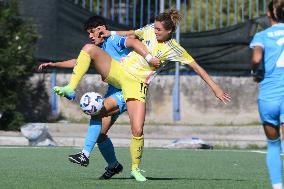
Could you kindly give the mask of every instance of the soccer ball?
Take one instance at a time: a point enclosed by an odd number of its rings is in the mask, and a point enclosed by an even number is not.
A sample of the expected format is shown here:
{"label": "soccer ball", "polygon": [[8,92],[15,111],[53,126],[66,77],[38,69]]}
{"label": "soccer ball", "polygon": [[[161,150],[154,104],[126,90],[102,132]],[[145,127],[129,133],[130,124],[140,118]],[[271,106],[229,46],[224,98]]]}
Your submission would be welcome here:
{"label": "soccer ball", "polygon": [[103,102],[104,100],[102,96],[98,93],[94,92],[87,92],[81,97],[80,102],[80,106],[83,112],[88,115],[97,115],[99,113],[103,106]]}

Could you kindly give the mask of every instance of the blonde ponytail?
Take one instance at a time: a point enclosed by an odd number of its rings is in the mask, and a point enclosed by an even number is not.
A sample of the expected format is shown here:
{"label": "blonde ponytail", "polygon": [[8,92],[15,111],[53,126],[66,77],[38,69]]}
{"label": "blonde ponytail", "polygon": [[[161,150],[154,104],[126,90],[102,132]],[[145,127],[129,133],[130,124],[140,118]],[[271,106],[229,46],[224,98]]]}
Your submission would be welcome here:
{"label": "blonde ponytail", "polygon": [[175,31],[177,26],[180,22],[182,18],[182,17],[178,11],[174,9],[171,9],[171,10],[161,13],[160,14],[156,16],[155,21],[159,21],[163,23],[165,29],[168,30],[172,30],[173,33]]}
{"label": "blonde ponytail", "polygon": [[182,16],[181,15],[177,10],[173,9],[172,9],[170,10],[169,10],[168,14],[170,15],[171,19],[175,26],[177,26],[180,22],[182,20]]}

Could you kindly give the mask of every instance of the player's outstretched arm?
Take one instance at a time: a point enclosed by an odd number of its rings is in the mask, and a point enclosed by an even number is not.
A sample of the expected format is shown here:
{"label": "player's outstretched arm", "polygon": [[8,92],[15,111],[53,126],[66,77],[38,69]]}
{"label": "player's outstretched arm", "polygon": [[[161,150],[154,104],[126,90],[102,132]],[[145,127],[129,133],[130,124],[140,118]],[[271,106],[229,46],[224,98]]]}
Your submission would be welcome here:
{"label": "player's outstretched arm", "polygon": [[160,64],[161,63],[159,59],[155,57],[153,57],[150,53],[147,48],[140,40],[132,38],[127,38],[125,43],[127,48],[132,48],[139,54],[146,59],[146,60],[150,65],[151,66],[158,67]]}
{"label": "player's outstretched arm", "polygon": [[72,59],[70,60],[59,62],[53,62],[43,63],[39,65],[38,69],[39,71],[47,67],[53,67],[68,68],[73,68],[76,64],[76,59]]}
{"label": "player's outstretched arm", "polygon": [[203,68],[201,67],[195,62],[195,61],[188,65],[206,82],[214,93],[217,98],[221,100],[224,104],[227,104],[228,101],[229,103],[231,98],[230,95],[222,90],[219,85],[215,83]]}
{"label": "player's outstretched arm", "polygon": [[106,29],[106,28],[102,26],[98,26],[97,28],[99,29],[102,34],[101,33],[101,37],[109,37],[111,35],[118,34],[116,35],[131,37],[135,37],[135,32],[134,30],[122,31],[110,31]]}

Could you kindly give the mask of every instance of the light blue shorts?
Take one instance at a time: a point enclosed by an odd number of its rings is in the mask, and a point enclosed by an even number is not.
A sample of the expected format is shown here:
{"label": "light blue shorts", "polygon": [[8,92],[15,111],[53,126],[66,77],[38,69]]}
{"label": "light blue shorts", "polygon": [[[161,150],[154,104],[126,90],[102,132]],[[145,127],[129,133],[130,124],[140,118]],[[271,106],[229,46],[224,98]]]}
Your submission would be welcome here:
{"label": "light blue shorts", "polygon": [[261,120],[263,124],[267,124],[275,126],[279,126],[279,125],[284,123],[284,100],[269,101],[263,100],[258,100],[258,107]]}
{"label": "light blue shorts", "polygon": [[126,104],[121,90],[111,85],[108,85],[108,89],[106,94],[105,97],[105,98],[110,97],[114,99],[115,99],[116,102],[119,108],[119,112],[113,115],[112,117],[112,121],[115,121],[118,117],[118,116],[127,111]]}

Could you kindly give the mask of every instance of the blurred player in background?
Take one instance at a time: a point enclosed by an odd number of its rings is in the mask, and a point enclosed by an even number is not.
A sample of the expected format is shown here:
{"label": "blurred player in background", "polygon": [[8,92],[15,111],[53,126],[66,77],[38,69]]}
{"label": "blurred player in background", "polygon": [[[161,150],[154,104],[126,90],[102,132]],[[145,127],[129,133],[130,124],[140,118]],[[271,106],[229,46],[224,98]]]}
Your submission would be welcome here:
{"label": "blurred player in background", "polygon": [[[121,89],[118,89],[111,85],[108,85],[108,90],[105,96],[104,107],[103,111],[101,111],[99,116],[102,117],[102,129],[101,124],[95,117],[90,120],[90,125],[85,139],[85,143],[83,148],[81,152],[77,154],[68,156],[71,162],[79,164],[83,166],[88,166],[89,162],[89,157],[97,141],[98,147],[101,153],[108,164],[104,173],[99,179],[109,179],[114,175],[122,171],[123,169],[122,165],[118,162],[115,154],[113,145],[110,139],[107,135],[108,130],[114,123],[117,119],[119,115],[126,111],[126,106]],[[118,61],[122,58],[126,56],[131,50],[125,46],[126,44],[126,40],[130,41],[134,44],[139,40],[133,39],[127,39],[123,37],[116,35],[109,37],[101,37],[98,28],[99,26],[105,28],[106,28],[106,23],[103,17],[98,16],[94,16],[89,19],[85,22],[84,28],[89,34],[89,38],[92,40],[93,44],[99,47],[110,54],[111,57]],[[76,64],[77,61],[84,59],[84,56],[77,59],[73,59],[61,62],[52,63],[52,62],[40,64],[39,68],[40,69],[47,67],[52,67],[73,68]],[[75,93],[67,93],[65,97],[71,100],[75,98]],[[134,46],[130,44],[130,47],[136,47]],[[87,47],[93,45],[86,45]]]}
{"label": "blurred player in background", "polygon": [[[143,57],[132,50],[124,59],[119,62],[113,59],[106,53],[100,49],[94,46],[93,49],[89,49],[83,48],[82,51],[89,55],[88,60],[79,62],[74,69],[77,67],[86,66],[85,70],[87,70],[92,61],[97,71],[105,80],[107,82],[119,88],[121,88],[126,102],[132,130],[132,135],[130,147],[132,163],[131,170],[131,175],[138,181],[146,181],[147,179],[143,176],[139,167],[143,153],[144,141],[143,129],[146,110],[146,105],[145,103],[148,86],[152,80],[162,69],[168,63],[177,61],[189,66],[207,83],[214,93],[216,97],[224,103],[230,101],[230,96],[224,92],[194,60],[172,37],[177,25],[180,21],[181,17],[177,11],[173,10],[159,14],[155,19],[155,23],[138,30],[118,33],[119,34],[136,35],[147,47],[151,54],[147,54]],[[68,91],[74,92],[78,83],[86,71],[83,70],[75,71],[68,85],[63,87],[55,87],[55,92],[63,97]],[[157,58],[162,61],[151,63],[151,59]],[[110,32],[104,31],[104,34],[110,33],[114,34],[114,31]]]}
{"label": "blurred player in background", "polygon": [[[271,182],[273,189],[282,189],[282,163],[280,153],[281,155],[281,143],[282,145],[282,154],[284,151],[284,138],[283,134],[284,129],[283,125],[284,121],[284,23],[284,0],[274,0],[269,3],[268,8],[267,15],[272,26],[263,31],[256,33],[250,44],[250,48],[252,48],[252,72],[254,76],[254,80],[259,83],[258,108],[260,116],[267,139],[267,154],[266,161]],[[264,74],[258,71],[260,66],[264,66]],[[282,129],[282,142],[280,138],[280,125]]]}

